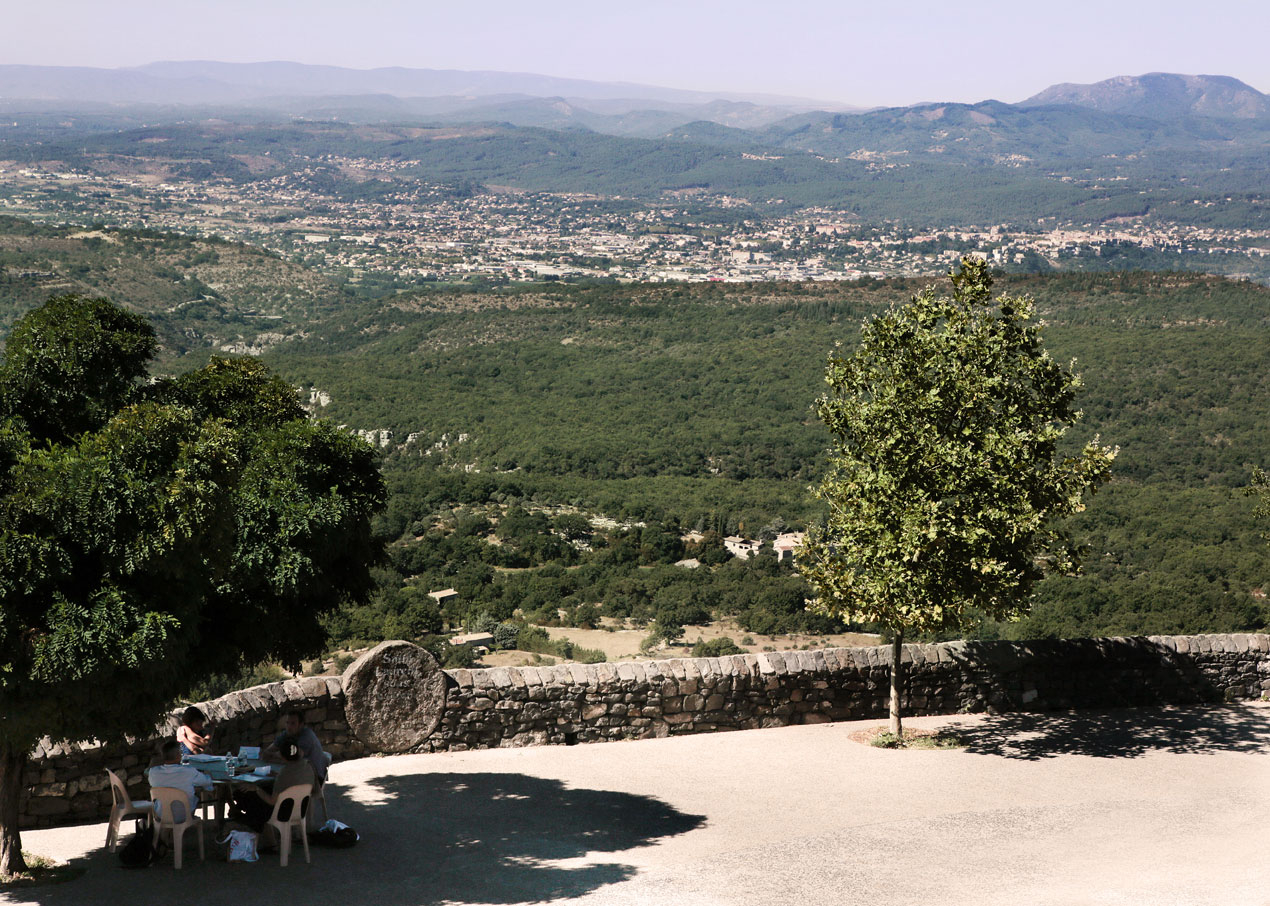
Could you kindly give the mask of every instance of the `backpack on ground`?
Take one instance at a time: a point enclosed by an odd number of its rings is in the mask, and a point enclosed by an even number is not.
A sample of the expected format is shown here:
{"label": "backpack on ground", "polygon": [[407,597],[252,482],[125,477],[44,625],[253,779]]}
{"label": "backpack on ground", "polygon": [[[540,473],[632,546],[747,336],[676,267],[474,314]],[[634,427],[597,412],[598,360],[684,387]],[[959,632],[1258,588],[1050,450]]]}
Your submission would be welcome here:
{"label": "backpack on ground", "polygon": [[360,838],[357,832],[352,828],[338,821],[331,819],[309,837],[310,842],[317,845],[335,848],[346,848],[354,846]]}
{"label": "backpack on ground", "polygon": [[155,827],[144,819],[137,819],[135,833],[118,853],[121,865],[126,868],[143,868],[162,857],[166,851],[166,846],[157,837]]}

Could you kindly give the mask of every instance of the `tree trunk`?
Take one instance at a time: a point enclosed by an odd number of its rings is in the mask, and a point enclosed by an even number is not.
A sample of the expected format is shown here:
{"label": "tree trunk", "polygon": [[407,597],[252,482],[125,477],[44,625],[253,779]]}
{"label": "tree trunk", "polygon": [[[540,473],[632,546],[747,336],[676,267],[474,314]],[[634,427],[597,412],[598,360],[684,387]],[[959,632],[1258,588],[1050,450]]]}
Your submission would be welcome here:
{"label": "tree trunk", "polygon": [[902,739],[901,705],[900,700],[900,688],[902,680],[903,665],[901,660],[903,634],[897,631],[893,638],[892,649],[891,679],[889,709],[890,721],[889,726],[889,732],[898,739]]}
{"label": "tree trunk", "polygon": [[27,758],[26,752],[14,752],[8,745],[0,744],[0,876],[27,870],[23,859],[19,831],[19,812],[23,786],[22,780]]}

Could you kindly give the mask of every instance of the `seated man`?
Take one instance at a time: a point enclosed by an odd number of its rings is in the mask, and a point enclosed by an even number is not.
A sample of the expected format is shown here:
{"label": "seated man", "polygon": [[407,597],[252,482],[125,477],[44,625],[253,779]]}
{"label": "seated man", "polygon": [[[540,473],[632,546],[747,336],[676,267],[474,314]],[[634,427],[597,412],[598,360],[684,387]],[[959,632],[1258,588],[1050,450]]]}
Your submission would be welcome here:
{"label": "seated man", "polygon": [[[164,742],[161,748],[163,763],[150,768],[146,775],[151,788],[160,787],[179,789],[185,793],[188,800],[192,815],[198,804],[197,788],[212,790],[214,785],[210,777],[191,766],[180,763],[181,753],[178,742],[173,738]],[[160,816],[156,804],[156,817]],[[184,816],[175,816],[179,819]]]}
{"label": "seated man", "polygon": [[267,760],[276,761],[280,759],[281,744],[288,738],[295,742],[312,768],[314,776],[319,784],[325,782],[328,764],[328,758],[313,730],[306,725],[303,712],[299,710],[291,710],[285,716],[284,731],[277,736],[274,743],[265,750],[263,757]]}
{"label": "seated man", "polygon": [[272,789],[268,791],[260,786],[255,786],[251,789],[237,792],[234,798],[234,803],[240,815],[235,818],[258,832],[263,831],[271,815],[279,794],[293,786],[302,785],[312,788],[315,784],[315,775],[309,762],[301,757],[303,753],[293,739],[285,738],[276,746],[283,761],[283,767],[272,784]]}

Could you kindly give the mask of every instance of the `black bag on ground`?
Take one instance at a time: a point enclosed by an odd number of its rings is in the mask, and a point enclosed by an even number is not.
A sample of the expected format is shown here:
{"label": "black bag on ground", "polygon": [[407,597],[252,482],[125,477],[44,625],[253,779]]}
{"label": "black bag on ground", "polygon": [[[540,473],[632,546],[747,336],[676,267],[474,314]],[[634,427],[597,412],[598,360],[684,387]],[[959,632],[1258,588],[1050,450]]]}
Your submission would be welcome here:
{"label": "black bag on ground", "polygon": [[138,819],[136,823],[136,832],[118,853],[122,868],[142,868],[147,867],[163,855],[167,848],[156,837],[155,828],[143,819]]}
{"label": "black bag on ground", "polygon": [[324,826],[309,835],[311,844],[333,848],[348,848],[354,846],[360,838],[357,832],[353,828],[336,821],[328,820]]}

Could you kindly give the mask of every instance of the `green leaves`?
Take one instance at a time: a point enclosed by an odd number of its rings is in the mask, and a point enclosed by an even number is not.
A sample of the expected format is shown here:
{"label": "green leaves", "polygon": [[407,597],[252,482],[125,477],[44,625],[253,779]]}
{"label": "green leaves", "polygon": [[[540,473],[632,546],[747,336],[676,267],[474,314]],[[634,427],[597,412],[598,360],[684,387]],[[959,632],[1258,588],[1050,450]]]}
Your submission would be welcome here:
{"label": "green leaves", "polygon": [[1066,568],[1074,562],[1058,533],[1048,527],[1055,518],[1081,510],[1083,496],[1107,478],[1116,451],[1092,442],[1077,457],[1059,457],[1057,444],[1079,415],[1072,406],[1078,378],[1045,353],[1029,299],[1002,297],[992,303],[987,265],[964,258],[951,297],[937,297],[932,287],[865,324],[855,353],[831,356],[825,372],[829,390],[815,408],[834,437],[829,473],[816,493],[830,505],[826,523],[811,530],[802,560],[824,611],[859,621],[876,621],[905,634],[951,629],[971,607],[1001,620],[1025,611],[1032,586],[1048,565]]}
{"label": "green leaves", "polygon": [[350,435],[306,419],[293,389],[255,361],[216,359],[199,371],[149,386],[141,384],[154,336],[147,323],[105,301],[62,297],[22,319],[0,365],[0,396],[8,420],[0,421],[0,695],[0,743],[22,751],[41,735],[86,739],[145,729],[174,697],[204,677],[274,656],[292,664],[320,647],[324,635],[319,618],[344,602],[363,599],[370,589],[369,564],[376,558],[369,521],[386,496],[371,447]]}
{"label": "green leaves", "polygon": [[6,342],[4,360],[0,367],[0,416],[20,420],[34,443],[61,443],[87,430],[97,429],[136,393],[138,382],[158,346],[154,328],[143,318],[102,299],[90,299],[73,294],[54,298],[18,321]]}

